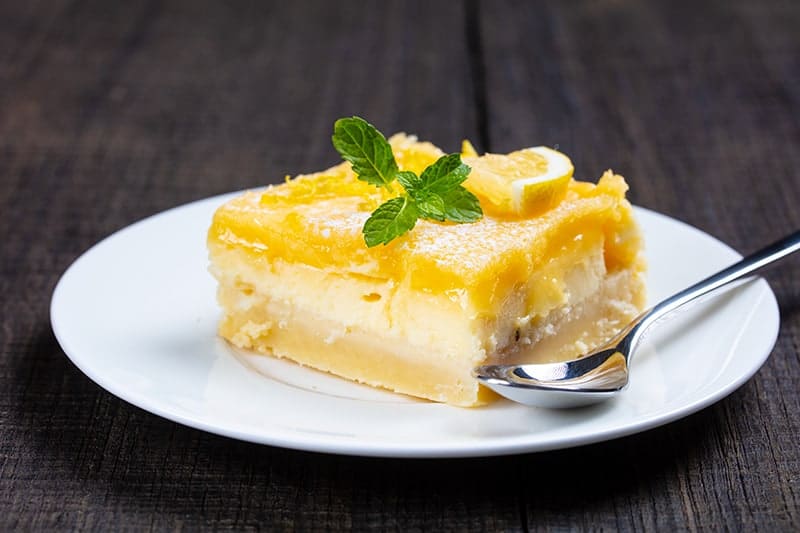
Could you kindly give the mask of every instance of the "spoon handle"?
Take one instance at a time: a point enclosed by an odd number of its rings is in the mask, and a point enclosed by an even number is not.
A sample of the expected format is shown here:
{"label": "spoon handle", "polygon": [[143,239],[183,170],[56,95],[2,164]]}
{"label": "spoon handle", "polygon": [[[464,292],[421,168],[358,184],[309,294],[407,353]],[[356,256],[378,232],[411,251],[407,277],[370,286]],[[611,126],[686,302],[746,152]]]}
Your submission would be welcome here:
{"label": "spoon handle", "polygon": [[643,330],[663,316],[696,299],[751,274],[784,257],[800,250],[800,230],[795,232],[764,248],[746,257],[740,261],[669,297],[659,303],[649,310],[643,318],[638,329]]}

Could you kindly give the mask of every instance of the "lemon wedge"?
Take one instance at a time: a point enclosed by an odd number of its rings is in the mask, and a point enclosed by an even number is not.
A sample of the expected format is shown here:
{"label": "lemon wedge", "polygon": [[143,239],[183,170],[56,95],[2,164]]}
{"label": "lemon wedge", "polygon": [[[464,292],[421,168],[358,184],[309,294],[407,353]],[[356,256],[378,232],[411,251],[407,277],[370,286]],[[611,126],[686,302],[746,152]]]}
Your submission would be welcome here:
{"label": "lemon wedge", "polygon": [[480,197],[491,211],[501,215],[533,216],[556,206],[565,196],[574,171],[573,163],[561,152],[542,146],[516,151],[505,155],[497,154],[486,154],[482,156],[464,156],[463,160],[472,170],[464,186]]}

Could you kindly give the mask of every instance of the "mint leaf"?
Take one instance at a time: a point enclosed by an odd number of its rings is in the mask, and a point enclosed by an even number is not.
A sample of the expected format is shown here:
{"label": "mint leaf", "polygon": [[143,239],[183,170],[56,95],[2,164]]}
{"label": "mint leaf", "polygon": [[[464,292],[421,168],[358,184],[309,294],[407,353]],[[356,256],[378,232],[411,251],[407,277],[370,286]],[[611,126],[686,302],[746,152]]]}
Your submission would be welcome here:
{"label": "mint leaf", "polygon": [[351,163],[354,171],[359,179],[375,185],[389,188],[389,184],[395,179],[398,169],[391,147],[384,137],[375,127],[359,117],[355,116],[349,118],[343,118],[336,121],[332,138],[333,145],[343,158]]}
{"label": "mint leaf", "polygon": [[423,189],[437,194],[441,194],[459,185],[465,181],[470,171],[470,167],[462,163],[460,158],[460,154],[456,153],[440,157],[436,162],[426,168],[422,173],[420,177],[421,184]]}
{"label": "mint leaf", "polygon": [[367,246],[371,247],[381,244],[388,244],[391,240],[404,234],[415,226],[418,215],[418,211],[414,202],[411,198],[405,196],[391,199],[379,206],[371,215],[366,222],[362,230]]}
{"label": "mint leaf", "polygon": [[[477,220],[482,213],[475,197],[460,185],[465,181],[471,169],[461,162],[460,154],[455,153],[440,157],[436,162],[426,168],[420,177],[415,180],[399,180],[406,190],[416,203],[422,217],[439,221],[449,220],[454,222],[471,221]],[[475,213],[475,205],[477,205],[477,219]]]}
{"label": "mint leaf", "polygon": [[421,218],[432,219],[441,222],[446,221],[446,207],[444,199],[440,195],[429,192],[424,191],[415,191],[412,196],[417,205]]}
{"label": "mint leaf", "polygon": [[462,186],[458,187],[447,192],[442,198],[445,206],[445,218],[450,221],[460,223],[474,222],[480,219],[483,215],[478,198],[472,193]]}
{"label": "mint leaf", "polygon": [[408,191],[417,190],[422,187],[422,183],[420,179],[414,172],[410,171],[401,171],[397,173],[397,179],[400,184]]}

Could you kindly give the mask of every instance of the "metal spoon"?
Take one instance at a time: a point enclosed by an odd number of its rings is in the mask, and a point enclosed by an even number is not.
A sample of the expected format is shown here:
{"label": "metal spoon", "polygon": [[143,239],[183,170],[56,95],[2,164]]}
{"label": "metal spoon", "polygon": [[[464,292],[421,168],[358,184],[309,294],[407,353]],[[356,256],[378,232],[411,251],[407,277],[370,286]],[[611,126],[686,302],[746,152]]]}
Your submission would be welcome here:
{"label": "metal spoon", "polygon": [[518,365],[488,365],[477,367],[473,370],[473,376],[498,393],[512,400],[527,405],[554,408],[564,408],[588,405],[612,398],[627,386],[629,379],[629,364],[631,356],[640,343],[644,332],[657,321],[688,303],[741,279],[786,256],[800,250],[800,230],[790,235],[662,301],[640,315],[614,337],[595,351],[578,359],[557,363],[524,364]]}

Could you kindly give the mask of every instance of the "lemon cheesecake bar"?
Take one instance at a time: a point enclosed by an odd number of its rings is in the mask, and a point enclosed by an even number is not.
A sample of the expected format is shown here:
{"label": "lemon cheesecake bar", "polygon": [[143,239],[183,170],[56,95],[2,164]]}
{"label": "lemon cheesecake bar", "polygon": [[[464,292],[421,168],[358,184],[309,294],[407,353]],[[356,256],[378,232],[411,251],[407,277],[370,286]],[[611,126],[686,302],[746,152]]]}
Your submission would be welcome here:
{"label": "lemon cheesecake bar", "polygon": [[[369,216],[393,191],[357,180],[348,161],[319,173],[299,176],[280,185],[242,194],[216,210],[208,237],[212,273],[218,281],[218,299],[224,313],[218,330],[232,345],[287,359],[355,381],[427,399],[463,406],[481,405],[494,397],[471,376],[472,367],[483,364],[529,360],[560,360],[576,357],[605,340],[638,313],[644,303],[642,240],[626,195],[625,179],[608,171],[595,184],[571,179],[539,180],[548,186],[527,187],[532,178],[513,179],[507,195],[492,181],[503,177],[532,157],[535,164],[548,156],[515,153],[494,162],[489,155],[479,156],[467,145],[462,159],[474,169],[463,185],[478,197],[485,213],[477,222],[464,224],[419,220],[413,230],[383,246],[366,247],[361,230]],[[420,172],[444,154],[436,147],[400,133],[389,139],[399,169]],[[551,167],[564,163],[550,157]],[[525,210],[528,200],[537,208]]]}

